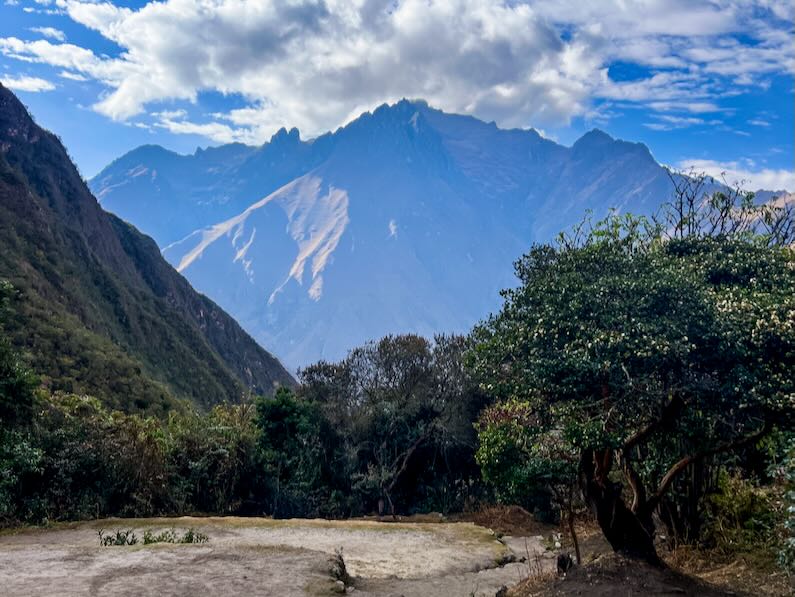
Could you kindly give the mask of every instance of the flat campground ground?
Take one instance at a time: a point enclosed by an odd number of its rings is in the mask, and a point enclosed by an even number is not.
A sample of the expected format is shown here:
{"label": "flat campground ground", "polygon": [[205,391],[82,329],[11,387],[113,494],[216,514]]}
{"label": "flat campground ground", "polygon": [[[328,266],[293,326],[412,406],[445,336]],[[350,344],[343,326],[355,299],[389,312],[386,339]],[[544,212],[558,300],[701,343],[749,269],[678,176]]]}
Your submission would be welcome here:
{"label": "flat campground ground", "polygon": [[[301,520],[226,517],[208,518],[187,517],[168,519],[114,519],[61,525],[47,529],[26,529],[0,534],[0,595],[11,597],[71,597],[95,595],[134,596],[272,596],[291,597],[333,594],[341,589],[329,572],[329,557],[341,548],[348,572],[355,579],[347,593],[365,596],[425,597],[436,596],[494,596],[500,587],[515,585],[531,572],[552,572],[556,567],[555,556],[545,550],[541,535],[498,539],[492,531],[469,522],[443,523]],[[209,536],[208,543],[183,545],[164,544],[100,547],[98,532],[133,529],[139,538],[148,528],[156,532],[173,528],[180,532],[192,528]],[[526,562],[504,562],[525,557]]]}
{"label": "flat campground ground", "polygon": [[[546,549],[546,541],[555,529],[535,522],[523,509],[513,507],[469,516],[474,522],[440,522],[438,517],[420,516],[394,523],[367,519],[341,521],[226,517],[195,517],[140,519],[110,519],[77,523],[60,523],[48,528],[25,528],[0,531],[0,597],[75,597],[102,595],[146,597],[326,596],[343,593],[363,596],[404,597],[494,597],[502,587],[509,587],[507,597],[533,597],[576,596],[601,597],[696,596],[701,597],[780,596],[793,594],[788,580],[735,563],[714,565],[692,577],[668,568],[655,568],[614,555],[595,528],[583,528],[581,536],[585,565],[576,567],[564,578],[556,577],[556,555]],[[100,547],[98,531],[133,530],[140,539],[145,531],[177,530],[180,534],[191,528],[208,536],[205,544],[166,544]],[[341,588],[331,573],[330,559],[340,549],[352,580]],[[510,534],[500,537],[485,526]]]}

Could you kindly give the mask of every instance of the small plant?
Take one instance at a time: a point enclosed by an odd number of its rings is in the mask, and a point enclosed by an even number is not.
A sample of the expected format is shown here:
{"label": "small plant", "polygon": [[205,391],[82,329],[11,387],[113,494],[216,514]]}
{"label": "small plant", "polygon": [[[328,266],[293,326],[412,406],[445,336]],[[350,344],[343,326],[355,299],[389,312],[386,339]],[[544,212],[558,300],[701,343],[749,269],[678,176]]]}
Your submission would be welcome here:
{"label": "small plant", "polygon": [[174,529],[167,530],[155,535],[152,530],[148,529],[144,532],[143,539],[143,543],[147,545],[155,543],[177,543],[177,535]]}
{"label": "small plant", "polygon": [[[143,535],[142,544],[147,545],[158,543],[185,544],[200,544],[207,543],[210,537],[191,528],[181,535],[173,528],[157,533],[147,528]],[[135,545],[140,541],[132,530],[123,531],[118,530],[113,533],[107,533],[101,529],[98,533],[100,541],[100,545],[104,547],[113,546],[124,546]]]}
{"label": "small plant", "polygon": [[185,533],[179,541],[179,543],[192,544],[200,544],[207,543],[210,537],[200,532],[196,531],[195,532],[193,528],[189,528]]}
{"label": "small plant", "polygon": [[115,546],[130,546],[138,543],[138,538],[132,530],[118,530],[113,533],[105,533],[104,529],[100,529],[98,533],[100,545],[104,547]]}

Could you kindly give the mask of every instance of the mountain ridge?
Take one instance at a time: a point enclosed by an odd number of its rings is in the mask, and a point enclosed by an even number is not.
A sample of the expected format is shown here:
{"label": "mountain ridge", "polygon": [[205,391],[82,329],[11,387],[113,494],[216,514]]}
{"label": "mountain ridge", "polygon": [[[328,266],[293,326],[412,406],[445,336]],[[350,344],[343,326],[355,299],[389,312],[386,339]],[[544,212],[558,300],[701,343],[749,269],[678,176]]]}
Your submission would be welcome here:
{"label": "mountain ridge", "polygon": [[199,288],[226,308],[259,342],[271,347],[294,369],[321,359],[335,360],[360,343],[391,333],[464,332],[499,306],[499,290],[514,284],[512,264],[533,242],[546,240],[580,220],[589,210],[598,218],[611,209],[649,215],[672,196],[673,186],[668,171],[658,164],[644,144],[618,140],[595,128],[567,148],[530,129],[503,129],[470,116],[444,113],[421,101],[403,100],[375,108],[332,132],[304,141],[297,129],[281,129],[263,146],[229,148],[235,159],[200,152],[160,162],[131,158],[103,170],[91,183],[105,207],[153,234],[167,259]]}

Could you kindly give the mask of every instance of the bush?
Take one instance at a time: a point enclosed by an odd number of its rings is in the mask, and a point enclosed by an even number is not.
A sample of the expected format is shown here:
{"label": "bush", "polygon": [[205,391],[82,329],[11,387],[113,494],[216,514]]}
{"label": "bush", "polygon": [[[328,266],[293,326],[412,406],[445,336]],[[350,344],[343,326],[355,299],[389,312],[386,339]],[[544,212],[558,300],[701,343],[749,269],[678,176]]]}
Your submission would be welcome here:
{"label": "bush", "polygon": [[780,467],[777,467],[777,475],[782,485],[782,520],[780,525],[781,537],[778,558],[780,565],[787,572],[795,578],[795,440],[792,440],[786,455]]}
{"label": "bush", "polygon": [[701,542],[702,546],[710,548],[726,558],[743,557],[754,561],[757,565],[768,566],[774,563],[779,541],[778,530],[782,520],[781,493],[775,486],[762,486],[742,477],[738,473],[730,474],[724,468],[719,475],[716,492],[708,495],[704,501],[705,522],[703,526]]}

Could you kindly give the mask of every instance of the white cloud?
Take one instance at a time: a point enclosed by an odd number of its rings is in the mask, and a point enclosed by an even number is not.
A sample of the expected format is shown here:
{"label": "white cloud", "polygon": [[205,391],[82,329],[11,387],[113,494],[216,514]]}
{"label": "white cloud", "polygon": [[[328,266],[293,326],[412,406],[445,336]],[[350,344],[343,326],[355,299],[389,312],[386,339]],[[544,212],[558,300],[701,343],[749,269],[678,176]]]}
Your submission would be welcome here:
{"label": "white cloud", "polygon": [[57,40],[62,42],[66,40],[66,36],[64,32],[58,29],[51,27],[31,27],[30,31],[38,33],[46,37]]}
{"label": "white cloud", "polygon": [[756,118],[758,119],[752,119],[748,121],[748,123],[754,126],[765,127],[769,127],[770,125],[771,124],[767,121],[762,119]]}
{"label": "white cloud", "polygon": [[86,76],[76,73],[68,71],[60,71],[58,74],[59,77],[70,80],[81,82],[85,82],[89,80]]}
{"label": "white cloud", "polygon": [[706,120],[702,118],[690,116],[679,116],[666,114],[656,115],[658,122],[644,123],[644,126],[652,130],[665,131],[687,128],[693,126],[712,126],[721,125],[722,121],[716,119]]}
{"label": "white cloud", "polygon": [[795,171],[783,169],[756,168],[756,163],[751,160],[721,162],[707,159],[685,159],[678,164],[679,168],[686,171],[692,169],[697,172],[702,172],[718,179],[724,179],[730,185],[738,184],[742,187],[751,190],[758,190],[763,189],[776,191],[783,190],[790,192],[795,191]]}
{"label": "white cloud", "polygon": [[709,101],[657,101],[649,103],[649,107],[656,111],[665,112],[673,111],[695,113],[699,114],[706,113],[722,112],[726,111],[718,106],[715,102]]}
{"label": "white cloud", "polygon": [[168,119],[172,120],[177,119],[183,119],[187,117],[187,112],[181,108],[177,110],[168,110],[157,112],[152,113],[152,116],[156,117],[160,119]]}
{"label": "white cloud", "polygon": [[[577,116],[608,115],[596,105],[603,100],[639,105],[658,111],[698,114],[721,111],[720,102],[728,87],[763,85],[770,74],[795,70],[787,5],[776,0],[609,0],[587,3],[577,0],[538,0],[526,3],[506,0],[290,0],[279,2],[245,2],[241,0],[165,0],[134,9],[88,0],[56,0],[56,6],[74,20],[118,45],[120,52],[111,58],[73,44],[0,38],[0,53],[22,60],[46,64],[99,81],[107,88],[93,108],[115,120],[126,120],[163,101],[195,101],[200,93],[207,91],[241,95],[248,104],[201,125],[178,118],[155,117],[170,130],[208,135],[215,140],[232,138],[263,142],[280,126],[298,126],[307,137],[331,129],[375,105],[405,97],[421,97],[444,110],[471,113],[504,126],[560,126]],[[615,61],[635,63],[649,70],[630,81],[612,80],[608,66]],[[659,121],[651,125],[670,128],[674,123]]]}
{"label": "white cloud", "polygon": [[253,143],[255,142],[245,130],[236,129],[225,124],[217,122],[200,123],[196,123],[181,119],[175,119],[167,117],[161,117],[155,125],[156,126],[177,134],[191,134],[203,136],[215,142],[224,144],[235,142],[242,142]]}
{"label": "white cloud", "polygon": [[0,77],[0,83],[9,88],[18,91],[37,92],[50,91],[55,89],[55,85],[49,81],[41,78],[22,75],[17,77],[12,76]]}

